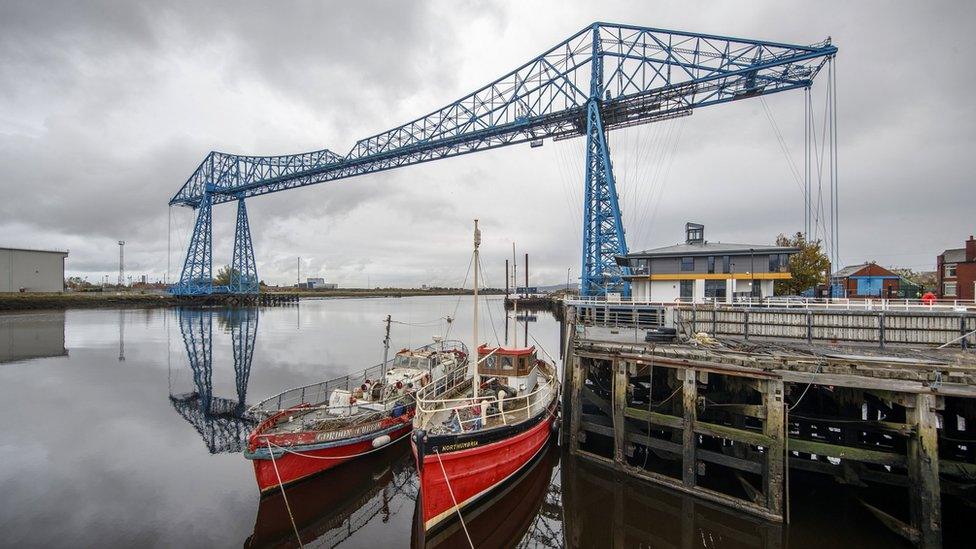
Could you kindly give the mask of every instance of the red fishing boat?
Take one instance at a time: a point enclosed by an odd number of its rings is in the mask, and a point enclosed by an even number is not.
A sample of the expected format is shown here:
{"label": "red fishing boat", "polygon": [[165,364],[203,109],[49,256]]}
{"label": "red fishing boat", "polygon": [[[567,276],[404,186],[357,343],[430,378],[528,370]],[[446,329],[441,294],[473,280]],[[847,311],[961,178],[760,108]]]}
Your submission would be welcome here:
{"label": "red fishing boat", "polygon": [[371,453],[396,442],[411,433],[415,408],[415,394],[433,380],[447,383],[464,377],[467,367],[467,351],[462,343],[440,341],[414,350],[401,350],[393,359],[358,373],[319,383],[291,389],[263,401],[249,409],[254,416],[266,418],[249,434],[245,457],[253,461],[256,479],[261,491],[265,492],[327,470],[352,459]]}
{"label": "red fishing boat", "polygon": [[[420,512],[423,530],[430,535],[434,534],[464,509],[483,501],[518,475],[542,451],[554,428],[558,407],[559,383],[554,365],[538,358],[535,347],[511,348],[482,346],[477,347],[477,358],[472,374],[462,379],[444,377],[419,390],[416,396],[417,405],[411,442],[420,482]],[[481,237],[475,223],[475,316],[477,320],[478,248]],[[478,341],[477,322],[474,322],[474,341]]]}

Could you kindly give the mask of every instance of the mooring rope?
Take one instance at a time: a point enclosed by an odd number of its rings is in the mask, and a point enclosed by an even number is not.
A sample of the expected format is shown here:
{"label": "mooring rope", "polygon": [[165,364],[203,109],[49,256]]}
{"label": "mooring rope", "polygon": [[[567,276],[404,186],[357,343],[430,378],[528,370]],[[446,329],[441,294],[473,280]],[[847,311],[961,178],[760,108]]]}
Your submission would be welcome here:
{"label": "mooring rope", "polygon": [[468,531],[459,507],[456,499],[449,479],[443,464],[440,453],[436,450],[433,451],[437,457],[449,491],[453,504],[458,515],[459,521],[466,536],[469,544],[472,549],[475,547]]}
{"label": "mooring rope", "polygon": [[276,475],[285,505],[287,511],[296,536],[297,541],[300,547],[303,548],[303,543],[298,530],[289,504],[287,498],[283,483],[281,479],[279,471],[277,467],[273,451],[271,449],[271,443],[269,440],[265,439]]}

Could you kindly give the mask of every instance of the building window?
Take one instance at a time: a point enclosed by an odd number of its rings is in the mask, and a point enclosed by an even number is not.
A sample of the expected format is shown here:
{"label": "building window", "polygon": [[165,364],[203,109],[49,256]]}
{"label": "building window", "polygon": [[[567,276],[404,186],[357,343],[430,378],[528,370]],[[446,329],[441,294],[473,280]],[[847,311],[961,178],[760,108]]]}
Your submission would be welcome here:
{"label": "building window", "polygon": [[955,297],[957,294],[957,282],[946,282],[943,286],[943,297]]}
{"label": "building window", "polygon": [[730,273],[730,256],[726,255],[722,257],[722,272],[725,273]]}
{"label": "building window", "polygon": [[680,297],[681,301],[693,301],[694,295],[694,280],[681,280],[680,283]]}
{"label": "building window", "polygon": [[769,254],[769,272],[778,272],[780,267],[780,259],[779,255],[775,254]]}
{"label": "building window", "polygon": [[681,260],[681,271],[694,271],[694,257],[683,257]]}
{"label": "building window", "polygon": [[707,261],[707,272],[710,273],[714,273],[715,271],[715,257],[713,256],[708,256]]}
{"label": "building window", "polygon": [[953,278],[957,276],[957,264],[953,263],[949,264],[944,264],[944,276],[949,278]]}
{"label": "building window", "polygon": [[784,253],[785,254],[780,254],[780,264],[782,272],[789,272],[789,255]]}
{"label": "building window", "polygon": [[636,259],[631,262],[633,273],[631,274],[644,275],[649,274],[649,268],[648,270],[649,263],[649,259]]}
{"label": "building window", "polygon": [[706,299],[707,298],[724,301],[726,297],[726,280],[705,280],[704,290]]}

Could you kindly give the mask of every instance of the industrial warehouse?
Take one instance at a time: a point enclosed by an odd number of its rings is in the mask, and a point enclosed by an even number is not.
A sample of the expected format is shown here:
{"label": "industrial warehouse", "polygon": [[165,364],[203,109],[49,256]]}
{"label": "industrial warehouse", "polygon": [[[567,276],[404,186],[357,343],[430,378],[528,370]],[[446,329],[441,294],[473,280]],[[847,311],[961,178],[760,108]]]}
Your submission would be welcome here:
{"label": "industrial warehouse", "polygon": [[65,280],[65,262],[68,256],[68,251],[56,251],[6,248],[0,247],[0,293],[11,292],[60,292],[64,290]]}

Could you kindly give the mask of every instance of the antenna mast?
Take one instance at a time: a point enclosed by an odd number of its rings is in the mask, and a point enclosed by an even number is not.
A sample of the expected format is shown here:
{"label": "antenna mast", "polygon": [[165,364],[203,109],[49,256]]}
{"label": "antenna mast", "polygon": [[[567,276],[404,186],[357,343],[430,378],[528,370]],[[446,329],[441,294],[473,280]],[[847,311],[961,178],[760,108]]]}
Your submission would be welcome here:
{"label": "antenna mast", "polygon": [[479,268],[479,248],[481,240],[481,235],[478,226],[478,219],[474,219],[474,255],[473,259],[474,265],[474,306],[473,310],[474,314],[473,325],[473,348],[475,358],[474,365],[475,368],[474,372],[473,395],[476,400],[478,398],[481,381],[480,374],[478,368],[478,330],[479,312],[478,308],[479,284],[478,278]]}

